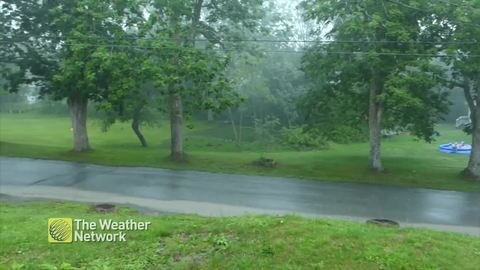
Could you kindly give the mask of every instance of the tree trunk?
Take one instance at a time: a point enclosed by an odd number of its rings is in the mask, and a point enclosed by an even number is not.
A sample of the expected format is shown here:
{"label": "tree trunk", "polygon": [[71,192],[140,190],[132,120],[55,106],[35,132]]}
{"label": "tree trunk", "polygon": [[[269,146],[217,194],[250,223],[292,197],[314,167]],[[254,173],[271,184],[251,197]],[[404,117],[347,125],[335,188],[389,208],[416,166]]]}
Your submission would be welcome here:
{"label": "tree trunk", "polygon": [[148,145],[145,138],[141,132],[140,127],[140,116],[139,112],[135,112],[133,116],[132,122],[131,125],[132,129],[138,138],[140,142],[143,147],[147,147]]}
{"label": "tree trunk", "polygon": [[228,108],[232,127],[235,141],[238,147],[238,144],[239,140],[238,133],[236,127],[236,126],[233,113],[231,109],[232,108]]}
{"label": "tree trunk", "polygon": [[380,91],[378,83],[374,80],[371,85],[370,89],[369,106],[369,117],[368,121],[369,127],[369,142],[370,148],[369,157],[370,167],[372,170],[380,172],[384,170],[381,159],[381,126],[383,109],[381,105],[377,99]]}
{"label": "tree trunk", "polygon": [[[480,111],[478,107],[478,98],[474,100],[474,96],[472,95],[471,88],[472,88],[470,80],[466,79],[465,78],[463,88],[465,97],[471,113],[470,114],[472,129],[472,149],[467,167],[464,171],[463,174],[468,177],[480,180]],[[476,94],[475,97],[479,97]]]}
{"label": "tree trunk", "polygon": [[472,149],[469,160],[468,165],[465,171],[466,175],[470,177],[480,180],[480,120],[479,122],[480,116],[479,111],[477,108],[476,112],[471,112],[476,114],[475,121],[476,122],[472,122]]}
{"label": "tree trunk", "polygon": [[238,141],[238,145],[241,146],[242,142],[242,135],[243,119],[243,111],[241,110],[239,110],[240,117],[239,122],[239,132]]}
{"label": "tree trunk", "polygon": [[[180,162],[186,161],[185,154],[183,150],[183,107],[181,94],[172,91],[175,86],[170,89],[170,119],[171,141],[171,151],[170,158],[175,161]],[[205,0],[194,0],[192,8],[192,16],[189,36],[186,41],[186,44],[179,44],[180,47],[186,45],[187,47],[194,48],[195,46],[197,34],[197,26],[200,20],[203,2]]]}
{"label": "tree trunk", "polygon": [[211,110],[207,110],[207,120],[208,122],[212,122],[214,120],[213,111]]}
{"label": "tree trunk", "polygon": [[171,140],[171,153],[170,157],[175,161],[185,161],[185,156],[183,150],[183,107],[181,95],[173,93],[175,94],[170,94],[170,118]]}
{"label": "tree trunk", "polygon": [[73,96],[69,97],[67,101],[70,112],[73,134],[73,147],[75,151],[80,152],[86,151],[90,149],[89,141],[88,137],[87,128],[87,111],[88,99],[81,97]]}

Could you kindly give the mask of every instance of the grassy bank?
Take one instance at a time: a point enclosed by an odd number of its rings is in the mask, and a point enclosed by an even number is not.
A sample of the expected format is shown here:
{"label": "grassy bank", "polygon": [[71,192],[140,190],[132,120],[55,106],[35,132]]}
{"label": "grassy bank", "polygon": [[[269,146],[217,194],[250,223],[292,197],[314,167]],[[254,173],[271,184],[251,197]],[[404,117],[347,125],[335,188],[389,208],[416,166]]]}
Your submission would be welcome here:
{"label": "grassy bank", "polygon": [[[328,150],[302,152],[289,149],[278,148],[274,151],[266,152],[258,142],[247,142],[242,145],[243,150],[239,151],[232,140],[230,127],[197,123],[194,129],[186,131],[186,150],[189,156],[189,162],[185,164],[172,163],[167,158],[169,151],[169,130],[166,123],[156,127],[144,127],[144,133],[150,144],[149,148],[141,148],[128,124],[116,124],[106,133],[101,132],[100,124],[94,121],[89,122],[90,141],[94,150],[86,153],[75,153],[71,151],[71,141],[70,120],[66,117],[19,114],[0,114],[0,155],[9,156],[66,160],[111,165],[143,166],[179,169],[188,169],[218,172],[292,177],[336,181],[389,184],[416,187],[464,191],[480,191],[480,183],[461,179],[459,173],[466,166],[467,156],[440,154],[437,149],[439,143],[470,140],[465,134],[448,126],[440,126],[441,136],[437,138],[437,142],[430,144],[418,141],[407,135],[386,139],[383,144],[383,158],[387,170],[383,173],[373,173],[367,169],[368,145],[364,143],[345,145],[331,145]],[[262,154],[276,160],[279,165],[274,169],[260,168],[251,164],[253,160],[258,159]]]}
{"label": "grassy bank", "polygon": [[[179,215],[165,216],[145,216],[128,209],[119,209],[116,213],[100,214],[93,211],[88,205],[67,203],[37,202],[3,202],[0,206],[0,269],[275,269],[429,269],[462,270],[477,269],[480,264],[480,238],[457,234],[436,232],[422,229],[385,228],[342,221],[314,220],[290,216],[286,217],[252,216],[229,218],[209,218]],[[148,231],[127,232],[126,242],[109,243],[77,242],[69,244],[47,244],[47,219],[53,217],[69,217],[95,221],[101,219],[152,221]]]}

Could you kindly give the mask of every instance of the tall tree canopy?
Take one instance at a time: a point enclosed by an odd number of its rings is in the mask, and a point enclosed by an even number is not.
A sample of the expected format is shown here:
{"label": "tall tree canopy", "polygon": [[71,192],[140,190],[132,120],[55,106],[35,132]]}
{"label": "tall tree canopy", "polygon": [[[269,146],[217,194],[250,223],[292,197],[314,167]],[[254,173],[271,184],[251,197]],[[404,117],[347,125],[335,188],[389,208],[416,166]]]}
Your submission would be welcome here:
{"label": "tall tree canopy", "polygon": [[480,0],[474,0],[467,1],[459,0],[453,0],[442,6],[437,6],[437,12],[448,24],[450,33],[444,35],[446,53],[454,55],[457,57],[442,58],[452,69],[451,84],[452,87],[458,87],[462,88],[469,108],[471,113],[472,127],[472,150],[465,174],[480,179],[480,93]]}
{"label": "tall tree canopy", "polygon": [[301,95],[303,88],[303,74],[299,68],[302,55],[297,42],[289,42],[289,40],[295,40],[297,35],[293,20],[295,16],[293,4],[289,10],[283,10],[283,3],[276,1],[267,1],[263,5],[267,7],[264,16],[261,20],[261,25],[266,31],[247,33],[245,38],[246,42],[239,42],[235,44],[247,44],[246,49],[240,52],[235,52],[229,67],[229,76],[234,82],[234,89],[246,99],[233,114],[235,119],[244,124],[251,124],[258,120],[263,120],[269,117],[277,118],[286,125],[292,125],[298,120],[295,106],[297,97]]}
{"label": "tall tree canopy", "polygon": [[447,108],[446,94],[434,88],[441,77],[441,72],[431,63],[431,59],[438,49],[434,42],[440,37],[442,27],[438,27],[439,23],[431,12],[431,1],[421,0],[412,0],[399,2],[386,0],[347,1],[308,0],[302,3],[307,19],[316,21],[320,27],[316,30],[318,41],[315,46],[311,47],[304,58],[303,69],[312,82],[305,105],[307,120],[310,125],[328,127],[342,122],[354,126],[360,126],[364,120],[368,122],[370,149],[370,167],[378,172],[384,170],[381,158],[381,129],[389,127],[404,127],[415,135],[429,141],[434,133],[434,124]]}
{"label": "tall tree canopy", "polygon": [[129,60],[128,50],[122,50],[122,45],[128,45],[128,33],[124,30],[133,24],[138,4],[137,1],[108,1],[80,0],[72,1],[56,0],[34,1],[23,0],[19,1],[8,1],[11,13],[10,18],[14,32],[9,32],[8,41],[19,49],[9,54],[17,68],[16,76],[18,80],[11,84],[11,90],[15,91],[17,84],[35,82],[40,89],[40,94],[49,96],[58,100],[66,98],[71,114],[75,151],[84,151],[90,148],[86,123],[88,100],[100,101],[106,99],[114,88],[128,88],[129,86],[125,80],[119,80],[131,72],[132,67]]}
{"label": "tall tree canopy", "polygon": [[183,124],[184,112],[190,112],[194,109],[222,110],[237,103],[240,99],[232,89],[224,71],[228,63],[228,55],[225,50],[225,40],[239,37],[243,31],[256,31],[262,1],[258,0],[184,0],[176,1],[154,0],[135,0],[109,1],[77,0],[73,1],[57,0],[35,1],[22,0],[18,1],[7,1],[3,10],[7,46],[2,53],[7,55],[13,69],[1,73],[17,80],[9,79],[9,87],[13,92],[19,84],[35,81],[40,88],[40,93],[59,100],[66,98],[71,113],[75,151],[84,151],[90,148],[86,123],[88,101],[95,101],[99,108],[116,115],[123,113],[122,119],[133,118],[132,126],[144,145],[138,126],[138,115],[150,95],[139,98],[144,85],[153,85],[156,92],[156,101],[169,100],[168,110],[170,114],[172,141],[171,156],[176,160],[184,160],[183,139]]}
{"label": "tall tree canopy", "polygon": [[181,0],[177,1],[151,0],[146,5],[149,14],[149,18],[143,33],[147,47],[153,48],[153,53],[146,63],[147,68],[154,77],[155,84],[169,100],[169,106],[171,137],[171,158],[180,161],[185,160],[183,145],[183,129],[184,113],[192,108],[212,110],[222,110],[235,104],[240,100],[238,95],[232,90],[231,85],[224,72],[228,63],[228,54],[225,50],[225,41],[237,38],[245,31],[256,31],[257,25],[257,20],[261,15],[261,0]]}

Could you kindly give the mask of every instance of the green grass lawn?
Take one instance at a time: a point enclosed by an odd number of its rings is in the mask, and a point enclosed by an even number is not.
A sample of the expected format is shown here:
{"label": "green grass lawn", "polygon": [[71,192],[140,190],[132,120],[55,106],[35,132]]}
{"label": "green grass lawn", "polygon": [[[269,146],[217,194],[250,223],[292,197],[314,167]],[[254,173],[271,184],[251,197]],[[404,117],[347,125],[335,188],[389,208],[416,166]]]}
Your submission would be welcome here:
{"label": "green grass lawn", "polygon": [[[178,215],[146,216],[125,208],[118,209],[116,213],[102,214],[94,212],[89,205],[83,204],[44,202],[1,202],[0,207],[0,269],[249,269],[353,269],[357,270],[394,269],[416,269],[475,270],[480,264],[480,238],[458,234],[438,232],[423,229],[401,228],[386,228],[343,221],[308,219],[298,217],[250,216],[227,218],[212,218]],[[101,218],[121,221],[129,219],[153,222],[148,231],[128,232],[126,242],[109,243],[79,242],[68,244],[47,244],[47,219],[52,217],[68,217],[96,221]]]}
{"label": "green grass lawn", "polygon": [[[438,127],[441,135],[434,144],[430,144],[418,141],[407,135],[386,139],[383,144],[383,159],[387,170],[383,173],[375,173],[368,170],[368,145],[364,143],[344,145],[332,144],[328,150],[314,151],[298,151],[281,148],[265,153],[258,143],[248,141],[242,147],[243,151],[239,151],[229,136],[232,132],[229,126],[218,126],[196,123],[194,129],[186,131],[186,149],[189,159],[189,163],[179,164],[171,162],[167,157],[169,153],[169,127],[165,122],[158,127],[144,127],[144,133],[151,146],[146,149],[141,147],[128,124],[116,124],[106,133],[101,132],[100,124],[94,120],[89,121],[89,134],[91,144],[94,150],[86,153],[77,153],[70,151],[72,142],[70,127],[70,120],[66,117],[24,114],[0,114],[0,155],[65,160],[111,165],[143,166],[179,169],[188,169],[219,172],[304,178],[323,180],[389,184],[416,187],[464,191],[480,191],[480,182],[460,179],[460,171],[466,166],[468,156],[442,154],[437,151],[439,143],[458,141],[469,141],[468,137],[460,131],[446,125]],[[262,154],[278,161],[278,167],[273,169],[261,168],[252,165],[252,161],[259,158]]]}

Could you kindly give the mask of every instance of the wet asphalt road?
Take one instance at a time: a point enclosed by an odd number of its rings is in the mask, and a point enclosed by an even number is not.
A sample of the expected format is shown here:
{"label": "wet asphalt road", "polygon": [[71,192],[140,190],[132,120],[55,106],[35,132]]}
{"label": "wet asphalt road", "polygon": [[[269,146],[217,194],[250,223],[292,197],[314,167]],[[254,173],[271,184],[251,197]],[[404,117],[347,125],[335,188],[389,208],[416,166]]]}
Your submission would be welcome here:
{"label": "wet asphalt road", "polygon": [[457,226],[466,226],[480,229],[480,193],[469,193],[407,188],[389,186],[325,182],[268,177],[261,177],[147,168],[111,167],[68,162],[0,157],[0,194],[3,186],[21,186],[33,190],[37,187],[65,187],[80,191],[93,191],[163,201],[185,201],[268,210],[278,210],[283,212],[310,215],[346,216],[356,218],[389,218],[400,222]]}

